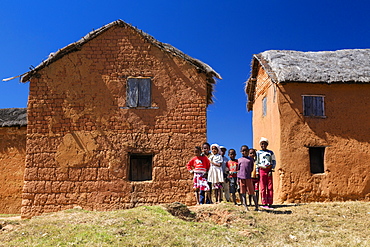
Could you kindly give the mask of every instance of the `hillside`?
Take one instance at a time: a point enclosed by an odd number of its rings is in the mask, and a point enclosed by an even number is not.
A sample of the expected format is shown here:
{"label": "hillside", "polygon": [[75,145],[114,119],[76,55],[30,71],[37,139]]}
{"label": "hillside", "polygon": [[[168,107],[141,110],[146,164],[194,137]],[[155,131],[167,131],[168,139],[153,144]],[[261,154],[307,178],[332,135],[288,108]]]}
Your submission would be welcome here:
{"label": "hillside", "polygon": [[179,203],[175,203],[158,206],[144,206],[132,209],[107,212],[94,212],[76,209],[42,215],[28,220],[21,220],[17,217],[4,216],[0,221],[2,230],[0,234],[0,246],[243,246],[247,245],[260,246],[370,246],[370,202],[334,202],[332,203],[314,203],[303,205],[281,205],[270,211],[246,211],[242,206],[238,206],[228,203],[187,207]]}

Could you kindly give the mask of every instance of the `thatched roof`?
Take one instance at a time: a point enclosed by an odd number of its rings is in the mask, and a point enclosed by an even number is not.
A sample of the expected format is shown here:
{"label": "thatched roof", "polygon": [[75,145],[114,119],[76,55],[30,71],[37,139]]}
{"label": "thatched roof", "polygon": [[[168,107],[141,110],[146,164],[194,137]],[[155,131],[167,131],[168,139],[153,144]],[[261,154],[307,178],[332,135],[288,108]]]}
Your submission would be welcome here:
{"label": "thatched roof", "polygon": [[313,52],[285,51],[272,50],[263,52],[256,56],[265,60],[271,68],[271,72],[276,75],[278,82],[304,82],[327,83],[344,83],[348,82],[363,83],[370,83],[370,49],[348,49],[346,50]]}
{"label": "thatched roof", "polygon": [[347,50],[311,52],[306,52],[282,50],[269,50],[253,56],[251,76],[246,83],[246,92],[248,95],[248,110],[252,110],[252,106],[254,102],[254,97],[258,68],[262,67],[270,77],[273,83],[287,83],[291,82],[306,83],[370,83],[370,49],[345,49]]}
{"label": "thatched roof", "polygon": [[[211,96],[213,91],[213,84],[215,84],[215,78],[222,79],[220,75],[207,64],[197,59],[191,57],[182,52],[176,48],[168,44],[160,42],[153,37],[148,34],[129,24],[128,24],[121,20],[117,20],[89,33],[82,38],[78,41],[68,45],[54,53],[50,54],[48,58],[36,67],[28,72],[22,75],[21,82],[26,82],[30,80],[38,71],[54,62],[69,53],[74,52],[79,50],[81,46],[113,27],[119,26],[120,27],[127,27],[132,29],[138,33],[146,40],[153,45],[157,47],[163,51],[168,53],[174,56],[182,58],[196,68],[200,72],[206,74],[209,85],[210,92]],[[211,103],[211,99],[209,103]]]}
{"label": "thatched roof", "polygon": [[26,126],[27,124],[27,108],[9,108],[5,109],[0,109],[0,127],[5,127],[22,126]]}

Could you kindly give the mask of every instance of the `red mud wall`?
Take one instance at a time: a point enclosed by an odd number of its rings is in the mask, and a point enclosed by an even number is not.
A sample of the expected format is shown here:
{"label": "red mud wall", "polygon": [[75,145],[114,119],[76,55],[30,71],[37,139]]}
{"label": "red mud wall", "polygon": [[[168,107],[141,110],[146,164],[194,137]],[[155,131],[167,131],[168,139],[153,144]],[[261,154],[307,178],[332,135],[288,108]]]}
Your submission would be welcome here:
{"label": "red mud wall", "polygon": [[[281,186],[280,200],[291,202],[331,201],[342,200],[370,200],[370,174],[368,170],[370,163],[370,131],[369,127],[370,117],[370,84],[330,84],[288,83],[279,87],[279,100],[281,119],[281,165],[279,171],[279,178]],[[325,118],[304,117],[303,112],[302,95],[324,95],[325,109]],[[316,146],[325,146],[324,163],[324,173],[312,174],[310,168],[308,147]]]}
{"label": "red mud wall", "polygon": [[0,213],[5,214],[19,214],[21,211],[22,191],[26,151],[26,127],[2,127],[0,130],[0,202]]}
{"label": "red mud wall", "polygon": [[[110,210],[177,201],[190,204],[194,201],[191,191],[191,176],[185,168],[186,161],[191,158],[193,147],[206,140],[206,105],[207,86],[204,74],[199,74],[194,67],[183,60],[162,51],[146,41],[129,27],[114,27],[83,45],[79,51],[68,54],[40,71],[38,77],[31,80],[28,110],[28,130],[25,181],[22,205],[22,217],[31,217],[42,213],[66,209],[78,206],[88,210]],[[129,76],[152,77],[152,109],[126,109],[126,83]],[[152,180],[140,182],[129,181],[129,153],[153,154]]]}
{"label": "red mud wall", "polygon": [[[280,157],[280,135],[281,131],[279,110],[278,109],[277,92],[276,85],[272,84],[271,80],[267,73],[261,67],[258,72],[257,79],[255,101],[253,105],[253,123],[254,149],[260,150],[261,148],[259,142],[260,138],[263,137],[267,138],[269,140],[269,144],[268,149],[273,150],[275,154],[277,163],[275,170],[277,171],[281,166]],[[277,202],[280,196],[280,182],[277,175],[276,171],[273,178],[274,186],[274,201]],[[263,99],[267,100],[266,101],[265,116],[263,109]]]}
{"label": "red mud wall", "polygon": [[[333,201],[340,200],[370,200],[370,174],[367,170],[370,165],[370,131],[369,127],[370,117],[370,84],[335,84],[289,83],[274,85],[265,71],[260,67],[257,79],[256,97],[253,107],[253,131],[255,148],[259,149],[259,140],[262,135],[270,140],[269,149],[274,150],[277,160],[277,165],[274,175],[274,203],[291,202]],[[304,117],[303,110],[302,95],[324,95],[325,109],[325,118]],[[324,173],[312,174],[310,168],[309,147],[325,147],[324,162]],[[267,107],[265,116],[263,116],[263,100],[266,96]]]}

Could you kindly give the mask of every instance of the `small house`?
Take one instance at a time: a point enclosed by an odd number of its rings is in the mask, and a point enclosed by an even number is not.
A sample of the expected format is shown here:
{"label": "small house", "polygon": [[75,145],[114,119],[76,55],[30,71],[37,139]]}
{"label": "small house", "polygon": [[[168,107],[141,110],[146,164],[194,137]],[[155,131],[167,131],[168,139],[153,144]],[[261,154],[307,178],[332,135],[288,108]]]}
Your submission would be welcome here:
{"label": "small house", "polygon": [[206,108],[212,101],[212,93],[216,78],[221,79],[220,75],[206,64],[185,54],[171,45],[160,42],[144,32],[121,20],[117,20],[89,33],[81,39],[49,55],[48,59],[22,76],[21,82],[30,82],[30,91],[27,112],[28,118],[25,178],[23,191],[22,216],[27,218],[44,213],[78,207],[88,210],[111,210],[178,201],[184,203],[194,203],[191,176],[184,166],[192,154],[193,147],[206,141]]}
{"label": "small house", "polygon": [[277,165],[274,175],[274,201],[279,202],[299,202],[370,199],[370,174],[367,168],[370,164],[370,49],[354,49],[347,50],[311,52],[272,50],[253,55],[251,75],[247,82],[246,91],[248,98],[247,111],[253,111],[253,124],[254,146],[259,149],[259,139],[264,136],[270,140],[269,148],[275,152],[277,160]]}

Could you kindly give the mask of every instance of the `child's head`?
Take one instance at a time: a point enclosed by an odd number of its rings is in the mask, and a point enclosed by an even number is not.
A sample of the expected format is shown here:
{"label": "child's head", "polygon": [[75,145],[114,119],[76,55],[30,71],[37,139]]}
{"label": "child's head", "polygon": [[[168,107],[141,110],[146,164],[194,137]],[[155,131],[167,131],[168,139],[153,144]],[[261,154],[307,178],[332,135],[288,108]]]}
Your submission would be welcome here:
{"label": "child's head", "polygon": [[236,156],[236,151],[233,149],[229,149],[228,155],[230,158],[230,159],[234,160]]}
{"label": "child's head", "polygon": [[256,156],[256,150],[252,148],[249,150],[249,157],[253,158],[253,160]]}
{"label": "child's head", "polygon": [[210,151],[210,144],[207,142],[206,142],[202,144],[202,150],[205,155],[208,155]]}
{"label": "child's head", "polygon": [[218,144],[212,144],[211,146],[211,150],[212,154],[221,154],[221,151]]}
{"label": "child's head", "polygon": [[243,157],[248,157],[249,153],[249,149],[247,145],[243,145],[241,148],[241,152]]}
{"label": "child's head", "polygon": [[220,146],[221,154],[223,157],[225,155],[227,150],[224,146]]}
{"label": "child's head", "polygon": [[261,137],[260,141],[260,145],[262,150],[267,150],[267,145],[268,147],[269,142],[267,138]]}
{"label": "child's head", "polygon": [[201,154],[201,147],[199,146],[195,146],[194,150],[194,154],[197,156],[200,156]]}

